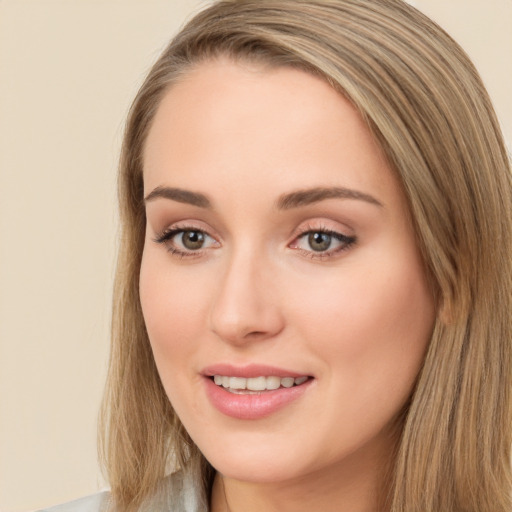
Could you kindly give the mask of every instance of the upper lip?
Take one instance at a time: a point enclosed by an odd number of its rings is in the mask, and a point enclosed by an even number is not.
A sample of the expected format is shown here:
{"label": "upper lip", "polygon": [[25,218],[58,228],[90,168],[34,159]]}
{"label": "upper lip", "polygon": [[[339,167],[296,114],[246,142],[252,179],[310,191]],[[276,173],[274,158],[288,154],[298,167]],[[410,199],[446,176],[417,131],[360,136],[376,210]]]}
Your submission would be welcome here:
{"label": "upper lip", "polygon": [[204,376],[211,377],[215,375],[250,378],[263,376],[290,377],[296,378],[308,375],[303,373],[268,365],[258,364],[251,364],[240,366],[224,363],[223,363],[206,366],[201,372]]}

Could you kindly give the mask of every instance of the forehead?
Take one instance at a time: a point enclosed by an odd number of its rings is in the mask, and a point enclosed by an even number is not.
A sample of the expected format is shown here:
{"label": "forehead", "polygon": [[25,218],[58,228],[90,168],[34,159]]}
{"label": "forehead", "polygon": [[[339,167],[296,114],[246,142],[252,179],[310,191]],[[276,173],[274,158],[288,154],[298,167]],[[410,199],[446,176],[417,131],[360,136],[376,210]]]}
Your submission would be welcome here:
{"label": "forehead", "polygon": [[243,183],[257,190],[268,190],[268,185],[299,188],[322,185],[329,186],[355,186],[363,190],[396,187],[384,156],[361,117],[351,103],[321,79],[301,70],[289,68],[273,68],[221,59],[198,65],[167,91],[157,111],[146,142],[144,157],[144,178],[146,194],[155,187],[169,184],[207,191],[223,180],[226,187]]}

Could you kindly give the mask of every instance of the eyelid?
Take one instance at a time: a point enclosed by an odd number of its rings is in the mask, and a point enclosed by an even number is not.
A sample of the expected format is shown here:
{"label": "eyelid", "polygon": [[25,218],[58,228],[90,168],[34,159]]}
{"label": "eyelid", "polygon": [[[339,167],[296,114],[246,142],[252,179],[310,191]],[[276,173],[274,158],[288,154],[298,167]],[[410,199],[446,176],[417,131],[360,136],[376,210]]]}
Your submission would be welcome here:
{"label": "eyelid", "polygon": [[153,231],[155,240],[173,231],[199,231],[204,233],[218,241],[220,238],[216,231],[210,225],[198,220],[185,218],[182,220],[178,220],[170,223],[159,229],[155,225]]}
{"label": "eyelid", "polygon": [[350,238],[354,236],[353,229],[338,222],[323,218],[309,220],[299,225],[293,232],[291,236],[294,239],[310,232],[323,232],[337,234]]}

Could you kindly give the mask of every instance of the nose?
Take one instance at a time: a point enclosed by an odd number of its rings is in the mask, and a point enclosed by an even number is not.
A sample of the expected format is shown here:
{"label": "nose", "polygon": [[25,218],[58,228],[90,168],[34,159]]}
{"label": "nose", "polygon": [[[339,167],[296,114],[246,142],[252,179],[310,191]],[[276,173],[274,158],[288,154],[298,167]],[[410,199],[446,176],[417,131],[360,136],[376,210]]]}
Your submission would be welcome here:
{"label": "nose", "polygon": [[250,341],[269,339],[277,335],[284,327],[284,320],[275,289],[275,279],[268,265],[255,257],[246,253],[235,256],[226,264],[225,271],[219,276],[217,292],[212,304],[210,322],[212,331],[224,341],[237,345],[243,345]]}

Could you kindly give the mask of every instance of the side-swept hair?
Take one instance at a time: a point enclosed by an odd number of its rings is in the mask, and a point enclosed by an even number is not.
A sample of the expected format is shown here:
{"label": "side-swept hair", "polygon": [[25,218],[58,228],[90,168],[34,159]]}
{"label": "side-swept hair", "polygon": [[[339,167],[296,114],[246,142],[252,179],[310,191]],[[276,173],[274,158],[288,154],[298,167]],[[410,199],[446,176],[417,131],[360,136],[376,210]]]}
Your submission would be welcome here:
{"label": "side-swept hair", "polygon": [[272,67],[292,66],[321,77],[355,106],[382,147],[408,201],[420,249],[437,302],[437,317],[426,358],[404,416],[400,439],[385,498],[391,512],[510,512],[512,421],[512,191],[510,162],[489,97],[472,63],[460,47],[432,21],[401,0],[234,0],[217,2],[193,18],[170,43],[150,71],[133,104],[127,123],[119,170],[121,241],[115,287],[110,368],[102,412],[101,453],[118,510],[136,510],[172,467],[192,468],[207,488],[212,470],[187,434],[168,401],[157,372],[141,312],[138,284],[145,225],[142,176],[144,143],[162,97],[182,75],[202,62],[222,56]]}

